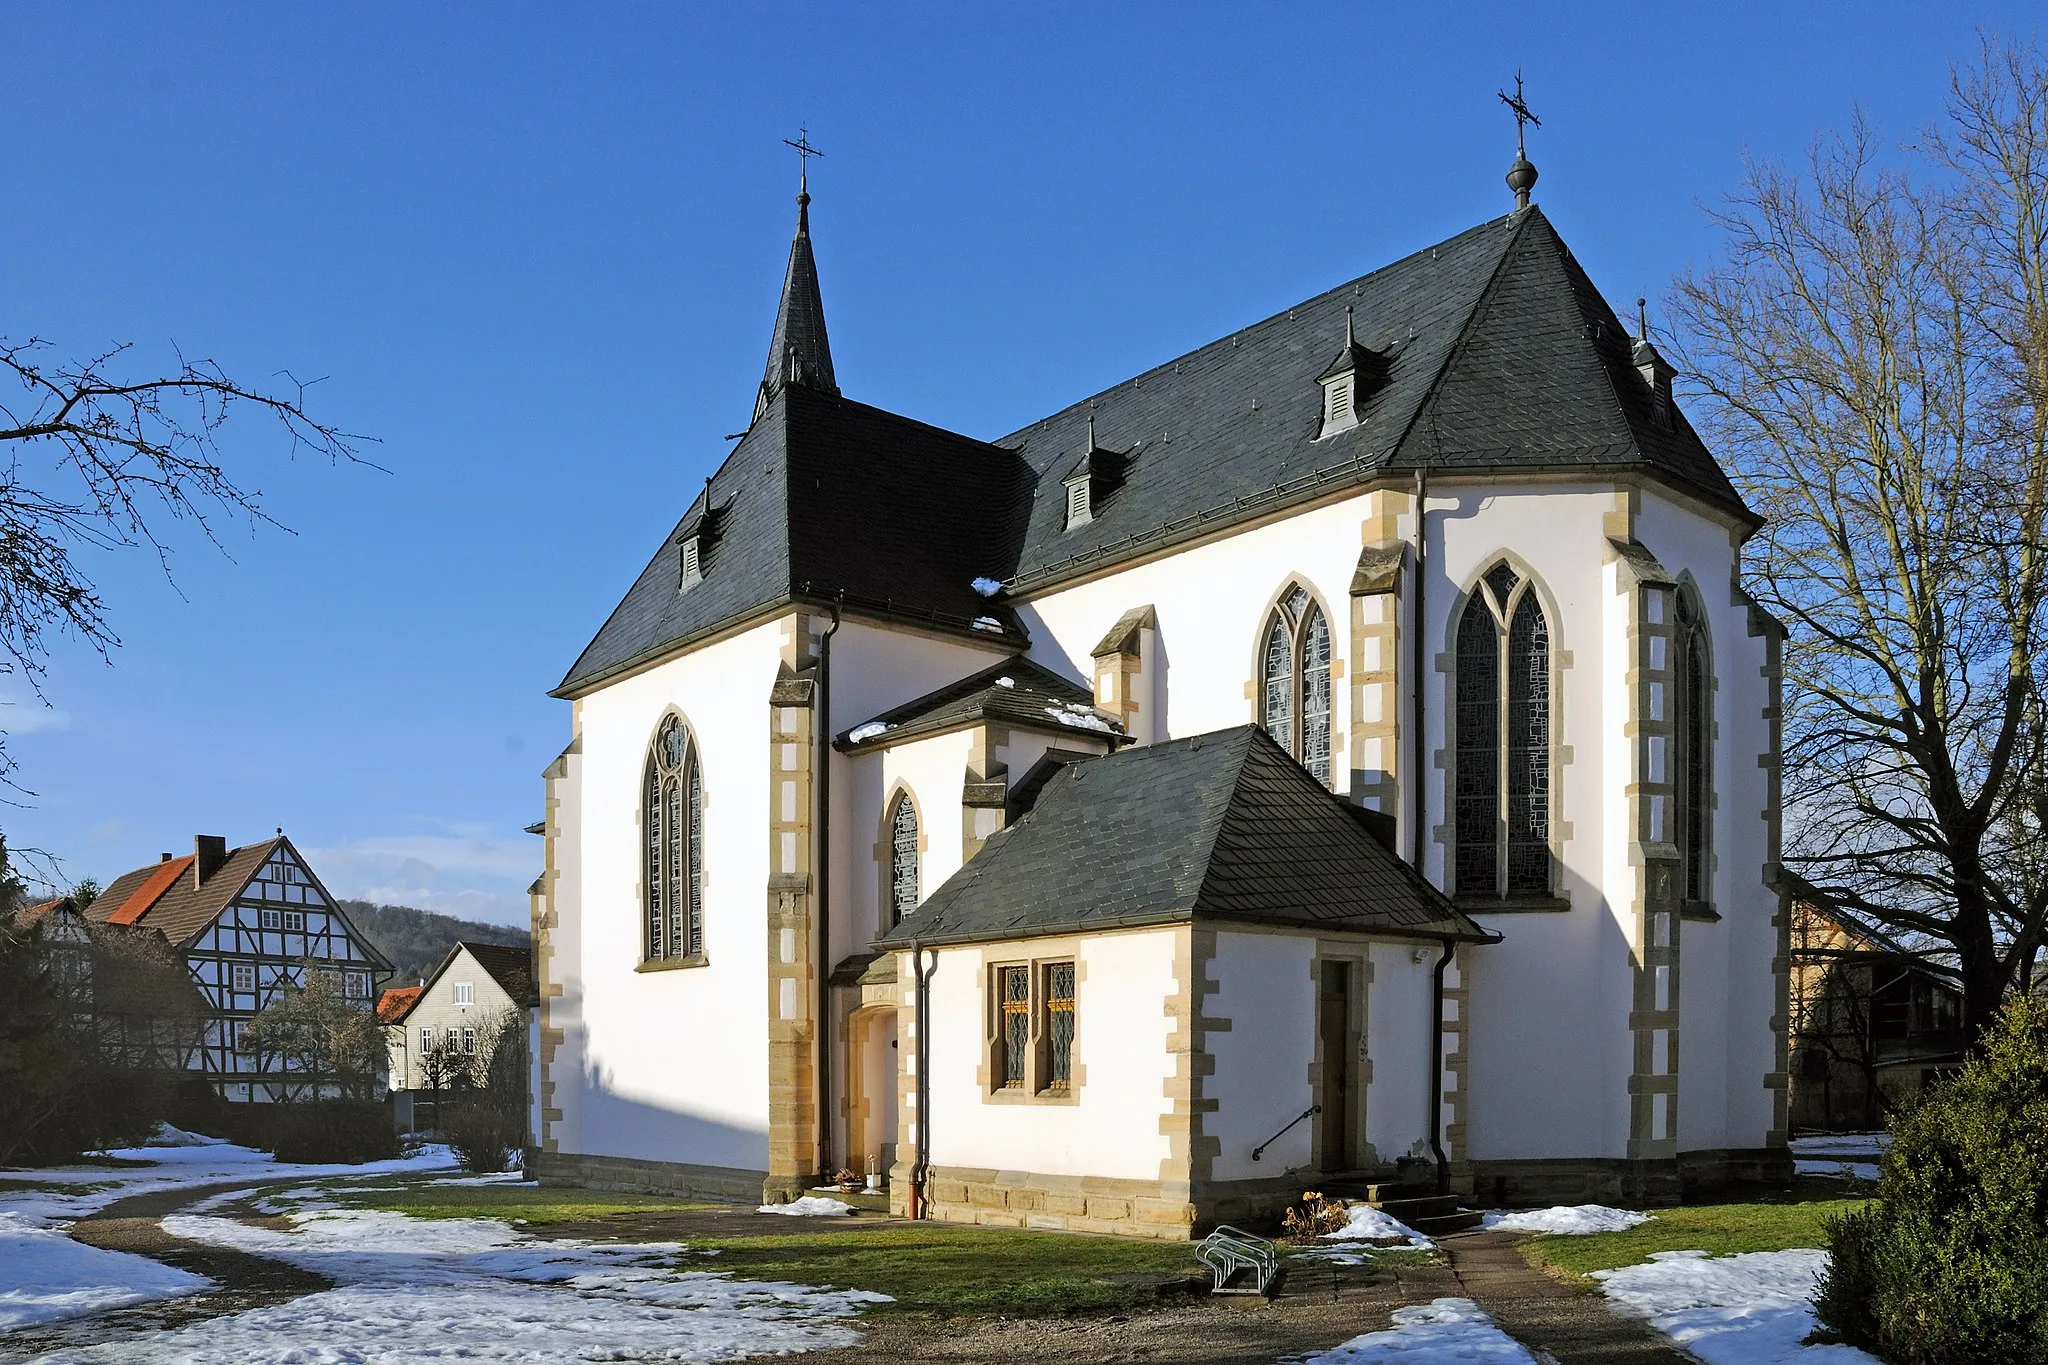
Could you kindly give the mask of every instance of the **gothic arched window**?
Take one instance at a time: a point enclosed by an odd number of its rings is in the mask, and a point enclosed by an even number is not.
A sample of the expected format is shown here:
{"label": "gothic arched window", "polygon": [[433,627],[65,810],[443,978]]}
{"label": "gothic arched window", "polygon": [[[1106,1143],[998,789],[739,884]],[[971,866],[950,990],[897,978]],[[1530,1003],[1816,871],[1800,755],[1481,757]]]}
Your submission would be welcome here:
{"label": "gothic arched window", "polygon": [[916,909],[919,902],[919,832],[917,812],[908,794],[904,792],[896,798],[890,822],[890,872],[888,917],[884,929],[891,928]]}
{"label": "gothic arched window", "polygon": [[1675,713],[1676,843],[1679,851],[1681,896],[1685,902],[1704,903],[1711,901],[1711,671],[1708,665],[1703,618],[1689,588],[1681,588],[1676,595],[1675,669]]}
{"label": "gothic arched window", "polygon": [[1455,639],[1455,892],[1462,896],[1548,895],[1552,889],[1550,834],[1551,721],[1549,628],[1535,591],[1504,561],[1488,571],[1466,601]]}
{"label": "gothic arched window", "polygon": [[646,764],[642,816],[644,838],[644,954],[649,962],[690,957],[702,952],[702,785],[698,756],[688,728],[672,714],[663,723],[651,747]]}
{"label": "gothic arched window", "polygon": [[1267,621],[1261,653],[1260,723],[1275,740],[1327,786],[1332,773],[1331,636],[1326,616],[1303,588],[1296,586],[1288,592]]}

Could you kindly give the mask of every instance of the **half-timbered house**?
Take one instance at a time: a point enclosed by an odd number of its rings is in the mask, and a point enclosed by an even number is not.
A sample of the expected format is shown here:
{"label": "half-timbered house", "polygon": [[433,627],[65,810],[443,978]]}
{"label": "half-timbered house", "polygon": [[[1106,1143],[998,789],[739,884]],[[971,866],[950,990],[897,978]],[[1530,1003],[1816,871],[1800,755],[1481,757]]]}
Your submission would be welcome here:
{"label": "half-timbered house", "polygon": [[207,1003],[206,1028],[192,1065],[205,1071],[224,1100],[261,1102],[288,1099],[308,1085],[286,1060],[256,1049],[248,1035],[248,1024],[289,984],[303,984],[308,971],[332,973],[346,999],[371,1010],[379,979],[391,966],[350,922],[290,840],[281,835],[231,850],[220,836],[197,835],[192,854],[136,869],[116,879],[87,910],[87,918],[103,924],[154,929],[177,950]]}

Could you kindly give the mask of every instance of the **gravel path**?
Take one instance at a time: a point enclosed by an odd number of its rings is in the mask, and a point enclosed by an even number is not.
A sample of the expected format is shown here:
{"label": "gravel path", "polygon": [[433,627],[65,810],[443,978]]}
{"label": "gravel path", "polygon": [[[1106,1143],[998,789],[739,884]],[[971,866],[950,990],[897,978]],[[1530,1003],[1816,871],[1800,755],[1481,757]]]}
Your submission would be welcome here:
{"label": "gravel path", "polygon": [[246,1180],[157,1191],[116,1200],[98,1212],[78,1219],[67,1231],[74,1241],[107,1250],[142,1255],[214,1280],[217,1287],[203,1293],[20,1330],[0,1337],[0,1362],[26,1361],[54,1350],[128,1338],[279,1303],[332,1287],[325,1277],[245,1252],[191,1242],[166,1234],[159,1220],[216,1195],[254,1190],[279,1183],[274,1175],[259,1181]]}
{"label": "gravel path", "polygon": [[1601,1294],[1562,1283],[1529,1264],[1517,1248],[1526,1234],[1486,1232],[1446,1238],[1440,1242],[1465,1297],[1475,1300],[1503,1331],[1560,1365],[1697,1365],[1694,1358],[1642,1321],[1614,1313]]}

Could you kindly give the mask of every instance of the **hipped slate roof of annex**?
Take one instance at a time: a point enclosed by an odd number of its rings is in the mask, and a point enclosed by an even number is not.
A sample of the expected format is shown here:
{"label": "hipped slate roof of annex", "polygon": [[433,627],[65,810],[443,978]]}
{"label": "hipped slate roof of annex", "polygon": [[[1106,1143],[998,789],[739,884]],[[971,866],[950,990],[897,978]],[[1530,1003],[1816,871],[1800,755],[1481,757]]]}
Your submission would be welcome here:
{"label": "hipped slate roof of annex", "polygon": [[1316,780],[1257,726],[1246,726],[1075,761],[1050,778],[1027,816],[991,837],[980,852],[874,945],[879,948],[997,940],[1190,921],[1255,923],[1406,938],[1494,939],[1370,833],[1356,811]]}

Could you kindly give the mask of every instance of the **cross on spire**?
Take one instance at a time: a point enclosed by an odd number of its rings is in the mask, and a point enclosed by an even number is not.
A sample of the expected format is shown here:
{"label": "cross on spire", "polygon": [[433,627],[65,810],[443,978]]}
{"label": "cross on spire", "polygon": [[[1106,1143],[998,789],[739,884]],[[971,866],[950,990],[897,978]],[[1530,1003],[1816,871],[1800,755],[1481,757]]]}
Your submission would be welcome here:
{"label": "cross on spire", "polygon": [[1517,209],[1528,208],[1530,201],[1530,193],[1537,179],[1537,169],[1526,158],[1525,128],[1531,125],[1541,129],[1541,120],[1529,107],[1524,97],[1522,73],[1518,67],[1515,93],[1511,96],[1503,90],[1496,95],[1512,112],[1516,122],[1517,134],[1517,156],[1507,175],[1507,182],[1516,195]]}
{"label": "cross on spire", "polygon": [[807,127],[800,126],[799,136],[797,140],[783,139],[784,143],[797,151],[800,159],[800,196],[807,197],[807,167],[808,159],[814,156],[822,157],[823,153],[807,142]]}

